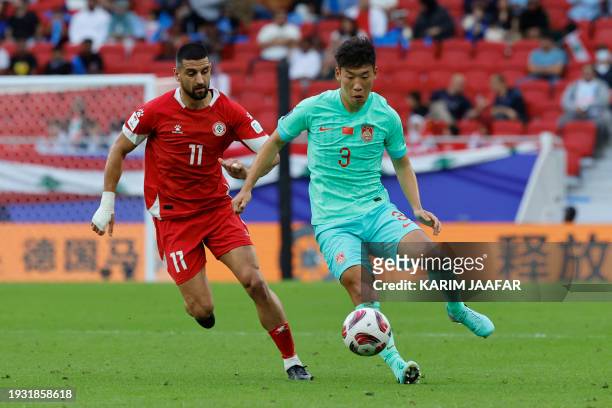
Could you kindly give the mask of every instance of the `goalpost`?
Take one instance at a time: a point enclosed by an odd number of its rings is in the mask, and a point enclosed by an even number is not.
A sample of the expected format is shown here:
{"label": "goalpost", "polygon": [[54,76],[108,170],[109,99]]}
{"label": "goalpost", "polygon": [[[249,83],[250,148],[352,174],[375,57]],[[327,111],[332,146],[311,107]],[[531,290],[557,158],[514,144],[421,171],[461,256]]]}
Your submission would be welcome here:
{"label": "goalpost", "polygon": [[[108,250],[111,258],[113,248],[107,249],[101,239],[94,248],[80,247],[76,251],[71,246],[96,238],[87,228],[103,187],[103,171],[108,149],[118,134],[124,121],[136,107],[158,95],[156,76],[136,75],[43,76],[23,77],[8,76],[0,77],[0,224],[4,232],[14,236],[14,247],[6,246],[0,252],[0,258],[4,263],[0,276],[1,280],[20,280],[38,276],[44,280],[69,280],[78,281],[99,279],[97,274],[106,267],[101,258],[99,252]],[[128,156],[119,187],[116,214],[120,229],[124,222],[144,225],[144,236],[138,242],[138,264],[129,264],[130,258],[120,261],[128,276],[131,268],[138,268],[139,279],[154,281],[159,267],[153,223],[142,202],[143,188],[143,150],[141,146]],[[47,251],[32,252],[31,243],[41,241],[47,224],[61,233],[63,228],[77,230],[77,239],[47,242]],[[98,259],[97,263],[88,252],[89,248]]]}

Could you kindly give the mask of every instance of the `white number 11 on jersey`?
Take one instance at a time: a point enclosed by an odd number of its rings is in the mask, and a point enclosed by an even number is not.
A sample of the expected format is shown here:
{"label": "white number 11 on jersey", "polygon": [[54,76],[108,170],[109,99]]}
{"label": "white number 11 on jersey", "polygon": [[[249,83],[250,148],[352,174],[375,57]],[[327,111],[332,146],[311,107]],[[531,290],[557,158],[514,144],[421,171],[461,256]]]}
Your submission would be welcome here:
{"label": "white number 11 on jersey", "polygon": [[[190,162],[190,166],[195,164],[200,165],[202,164],[202,157],[203,145],[190,144],[189,146],[191,150]],[[195,162],[195,156],[196,150],[198,151],[197,162],[196,164]]]}

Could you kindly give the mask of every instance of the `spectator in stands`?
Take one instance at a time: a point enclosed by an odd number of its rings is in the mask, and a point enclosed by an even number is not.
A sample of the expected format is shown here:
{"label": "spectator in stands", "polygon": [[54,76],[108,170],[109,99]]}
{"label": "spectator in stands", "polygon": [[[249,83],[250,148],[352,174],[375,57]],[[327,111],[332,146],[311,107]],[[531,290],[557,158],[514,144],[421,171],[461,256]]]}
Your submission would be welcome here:
{"label": "spectator in stands", "polygon": [[71,16],[67,13],[64,13],[59,7],[58,9],[53,10],[43,26],[44,35],[53,46],[56,46],[66,41],[68,33],[68,24]]}
{"label": "spectator in stands", "polygon": [[10,16],[9,11],[10,13],[10,6],[9,2],[5,1],[0,1],[0,41],[4,39],[6,35],[6,30],[8,26],[8,21]]}
{"label": "spectator in stands", "polygon": [[227,96],[231,96],[231,77],[227,73],[223,72],[221,64],[215,64],[212,71],[210,83],[210,87],[218,90]]}
{"label": "spectator in stands", "polygon": [[563,93],[562,102],[562,106],[564,113],[559,122],[560,127],[564,126],[567,122],[577,120],[589,120],[595,122],[598,130],[597,143],[597,148],[607,141],[612,130],[612,114],[609,109],[609,87],[604,81],[596,77],[594,69],[592,65],[585,65],[582,71],[582,78],[569,84]]}
{"label": "spectator in stands", "polygon": [[408,94],[407,101],[411,111],[407,123],[407,128],[408,138],[411,143],[416,143],[421,139],[426,125],[426,119],[429,113],[429,106],[423,103],[420,91],[413,91]]}
{"label": "spectator in stands", "polygon": [[540,38],[542,34],[547,32],[549,28],[549,21],[547,13],[541,5],[539,0],[528,0],[527,7],[520,15],[519,20],[520,31],[525,38]]}
{"label": "spectator in stands", "polygon": [[297,43],[301,37],[300,28],[287,22],[287,16],[285,12],[279,11],[274,16],[274,21],[262,27],[258,34],[257,39],[258,44],[262,48],[261,57],[266,60],[278,61],[287,57],[290,51]]}
{"label": "spectator in stands", "polygon": [[438,4],[437,0],[420,0],[421,7],[421,11],[416,21],[414,28],[414,36],[418,39],[422,38],[434,40],[443,40],[452,37],[455,29],[453,20],[448,11],[443,7]]}
{"label": "spectator in stands", "polygon": [[489,23],[486,18],[484,4],[480,3],[476,3],[473,7],[472,12],[464,17],[462,23],[465,34],[465,38],[472,42],[475,42],[484,38],[489,25]]}
{"label": "spectator in stands", "polygon": [[481,107],[472,108],[472,105],[468,98],[464,95],[465,79],[462,74],[454,74],[451,79],[447,89],[433,92],[430,99],[430,117],[435,120],[439,120],[448,124],[452,133],[458,134],[457,122],[463,119],[472,119],[480,115]]}
{"label": "spectator in stands", "polygon": [[349,9],[358,5],[359,0],[323,0],[321,8],[323,15],[327,17],[335,16],[335,17],[344,15],[345,11]]}
{"label": "spectator in stands", "polygon": [[209,22],[214,23],[221,17],[224,0],[189,0],[189,4],[194,13],[203,21],[198,21],[196,26],[203,22]]}
{"label": "spectator in stands", "polygon": [[93,48],[93,41],[90,39],[85,39],[82,44],[80,53],[73,59],[73,70],[74,74],[98,74],[102,73],[104,66],[102,58]]}
{"label": "spectator in stands", "polygon": [[581,21],[592,21],[599,17],[601,13],[601,0],[567,0],[572,6],[568,13],[568,15],[571,20],[576,22]]}
{"label": "spectator in stands", "polygon": [[51,59],[47,64],[45,68],[44,74],[49,75],[65,75],[72,74],[72,64],[66,59],[63,51],[63,47],[60,45],[54,47]]}
{"label": "spectator in stands", "polygon": [[25,39],[19,39],[16,43],[16,50],[14,54],[11,59],[10,66],[10,70],[12,74],[17,75],[30,75],[34,74],[38,66],[37,61],[35,57],[27,48],[27,44]]}
{"label": "spectator in stands", "polygon": [[208,55],[210,62],[216,63],[220,61],[222,52],[225,45],[225,41],[216,24],[208,22],[203,22],[198,28],[198,32],[192,33],[189,37],[191,42],[199,42],[205,45],[208,50],[209,55]]}
{"label": "spectator in stands", "polygon": [[500,42],[505,41],[512,42],[520,39],[519,20],[508,0],[499,0],[497,4],[497,11],[488,29],[485,34],[485,40]]}
{"label": "spectator in stands", "polygon": [[290,79],[314,79],[318,77],[321,71],[322,61],[320,53],[314,46],[313,39],[308,37],[301,40],[299,46],[292,50],[289,57],[289,62],[290,66],[289,71],[289,75]]}
{"label": "spectator in stands", "polygon": [[340,28],[330,33],[329,44],[324,53],[323,60],[323,64],[321,72],[321,77],[324,79],[333,79],[336,65],[335,54],[340,45],[347,40],[356,36],[367,36],[367,33],[359,29],[355,20],[344,15],[340,21]]}
{"label": "spectator in stands", "polygon": [[28,10],[28,0],[17,0],[15,3],[15,12],[8,20],[7,29],[5,34],[7,39],[20,40],[30,40],[40,36],[41,32],[41,27],[39,24],[39,20],[36,13]]}
{"label": "spectator in stands", "polygon": [[484,12],[485,20],[490,23],[495,21],[498,9],[498,0],[464,0],[464,15],[468,15],[473,13],[475,7],[479,7],[483,8]]}
{"label": "spectator in stands", "polygon": [[8,52],[1,46],[0,47],[0,75],[5,75],[8,73],[10,66],[10,56]]}
{"label": "spectator in stands", "polygon": [[567,61],[565,52],[555,45],[553,39],[549,34],[545,34],[540,41],[540,47],[532,51],[529,57],[528,64],[528,71],[531,77],[537,79],[546,79],[551,81],[555,81],[559,79],[563,73]]}
{"label": "spectator in stands", "polygon": [[[351,18],[355,19],[360,30],[364,31],[371,37],[375,38],[382,37],[387,33],[388,25],[388,19],[387,14],[384,9],[375,5],[376,0],[359,0],[359,5],[346,11],[346,15]],[[384,3],[382,0],[379,3]]]}
{"label": "spectator in stands", "polygon": [[175,60],[178,47],[175,43],[176,40],[172,38],[169,38],[161,42],[161,49],[160,53],[156,56],[155,61],[168,61]]}
{"label": "spectator in stands", "polygon": [[69,39],[72,44],[82,44],[84,40],[89,39],[93,40],[93,49],[97,51],[104,43],[107,39],[111,20],[111,15],[101,6],[97,0],[87,0],[87,6],[82,10],[76,13],[71,19],[69,27]]}
{"label": "spectator in stands", "polygon": [[524,100],[519,90],[515,88],[509,87],[504,76],[500,74],[495,74],[491,76],[490,85],[495,97],[491,107],[491,116],[493,120],[519,120],[525,122],[527,121],[527,115]]}
{"label": "spectator in stands", "polygon": [[417,115],[423,118],[427,117],[429,113],[429,106],[422,101],[422,94],[418,91],[413,91],[408,94],[407,101],[409,106],[411,110],[411,115]]}
{"label": "spectator in stands", "polygon": [[606,45],[601,45],[597,47],[595,55],[595,70],[598,77],[603,80],[607,83],[608,87],[612,88],[612,69],[611,60],[612,60],[609,49]]}
{"label": "spectator in stands", "polygon": [[116,0],[112,5],[112,14],[109,26],[109,36],[114,39],[118,40],[126,38],[144,38],[145,34],[145,30],[142,20],[134,13],[129,9],[130,5],[129,0]]}

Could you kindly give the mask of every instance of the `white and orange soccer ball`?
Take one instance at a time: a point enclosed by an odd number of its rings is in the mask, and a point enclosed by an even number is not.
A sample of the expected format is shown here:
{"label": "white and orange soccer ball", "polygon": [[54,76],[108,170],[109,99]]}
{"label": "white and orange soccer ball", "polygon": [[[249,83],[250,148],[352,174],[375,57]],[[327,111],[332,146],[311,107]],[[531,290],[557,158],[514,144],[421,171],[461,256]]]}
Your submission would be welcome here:
{"label": "white and orange soccer ball", "polygon": [[351,312],[346,318],[342,327],[342,335],[345,345],[353,352],[361,356],[372,356],[378,354],[386,347],[389,342],[391,334],[391,328],[388,319],[378,310],[371,308],[364,308]]}

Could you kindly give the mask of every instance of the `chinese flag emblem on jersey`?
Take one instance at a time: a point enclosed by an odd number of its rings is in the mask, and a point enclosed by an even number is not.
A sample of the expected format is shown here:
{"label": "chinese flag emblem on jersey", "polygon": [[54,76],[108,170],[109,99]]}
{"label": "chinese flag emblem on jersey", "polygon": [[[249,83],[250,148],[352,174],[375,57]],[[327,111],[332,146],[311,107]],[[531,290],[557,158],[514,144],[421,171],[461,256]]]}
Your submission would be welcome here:
{"label": "chinese flag emblem on jersey", "polygon": [[361,137],[363,141],[367,143],[368,142],[372,141],[373,137],[374,128],[370,125],[363,125],[361,129]]}
{"label": "chinese flag emblem on jersey", "polygon": [[353,135],[353,131],[354,132],[352,127],[342,127],[342,135]]}

